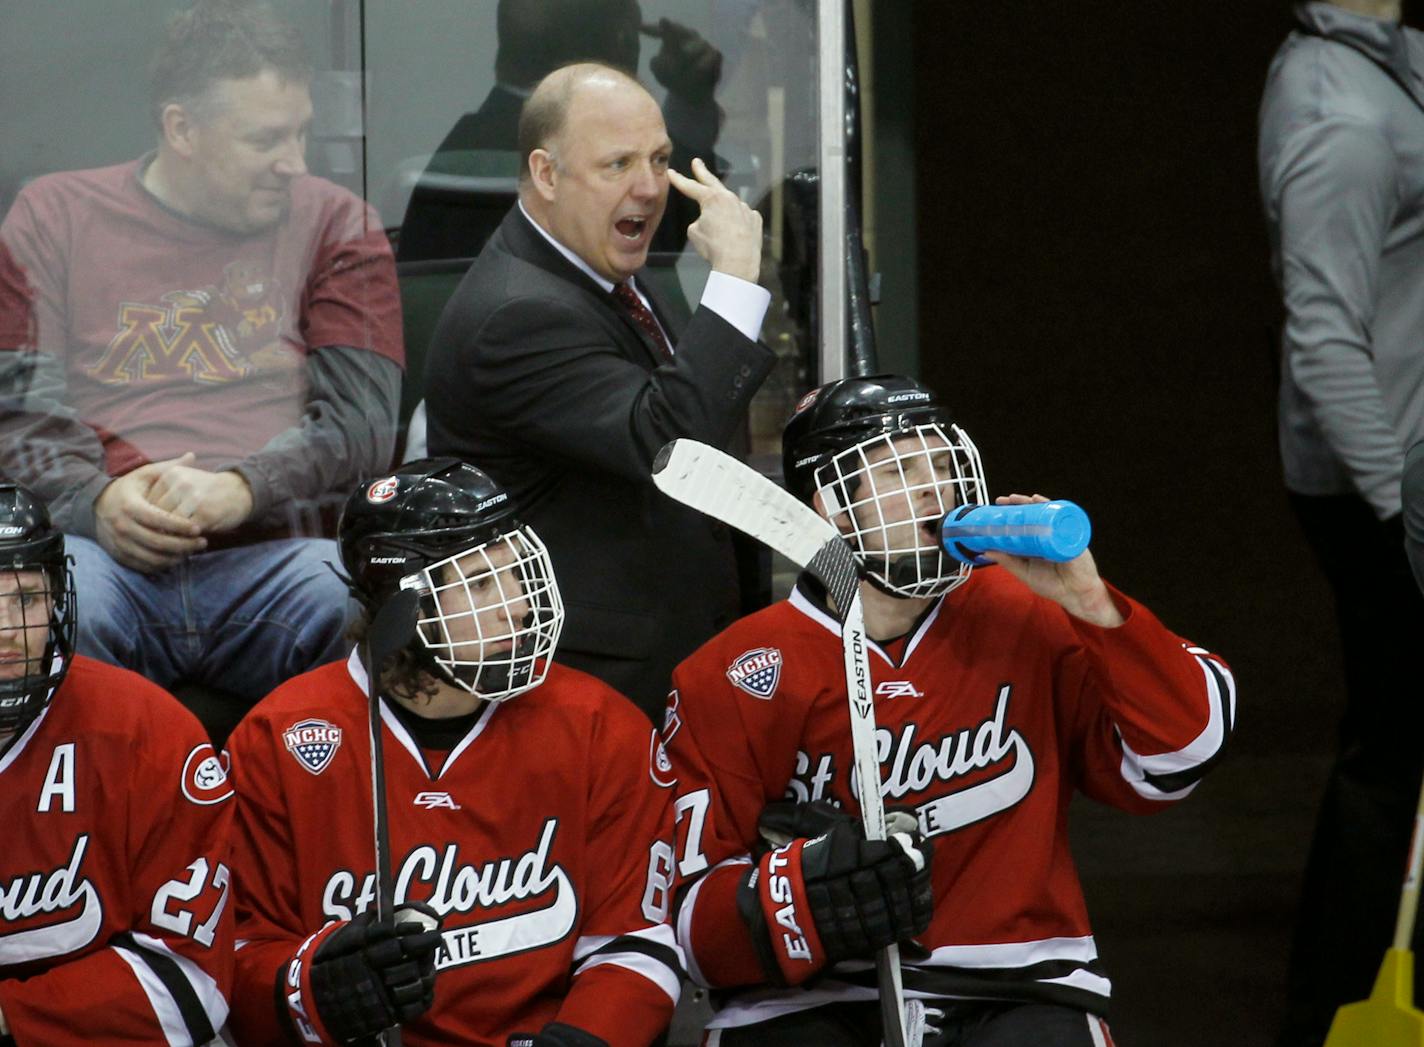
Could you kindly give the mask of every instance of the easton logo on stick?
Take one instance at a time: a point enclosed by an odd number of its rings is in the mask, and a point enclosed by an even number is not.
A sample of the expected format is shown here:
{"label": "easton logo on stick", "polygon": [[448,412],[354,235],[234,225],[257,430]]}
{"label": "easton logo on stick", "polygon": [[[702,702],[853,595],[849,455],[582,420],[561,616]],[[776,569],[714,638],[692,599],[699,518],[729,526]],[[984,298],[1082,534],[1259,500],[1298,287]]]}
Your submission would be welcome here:
{"label": "easton logo on stick", "polygon": [[772,697],[778,685],[783,659],[780,650],[775,648],[759,648],[741,654],[728,668],[726,674],[731,683],[756,698],[768,700]]}
{"label": "easton logo on stick", "polygon": [[330,763],[342,741],[342,731],[340,727],[322,719],[307,719],[291,726],[282,733],[286,747],[305,769],[314,774],[320,774]]}

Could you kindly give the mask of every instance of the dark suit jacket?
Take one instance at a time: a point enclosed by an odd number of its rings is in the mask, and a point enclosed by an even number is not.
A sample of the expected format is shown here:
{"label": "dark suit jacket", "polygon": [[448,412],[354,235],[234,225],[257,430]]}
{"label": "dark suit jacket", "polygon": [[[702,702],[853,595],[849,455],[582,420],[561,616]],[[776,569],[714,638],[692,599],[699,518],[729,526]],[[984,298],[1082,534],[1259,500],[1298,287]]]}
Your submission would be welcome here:
{"label": "dark suit jacket", "polygon": [[526,520],[548,545],[568,614],[557,658],[609,681],[659,722],[671,671],[680,660],[732,620],[740,609],[736,565],[727,529],[663,496],[648,479],[652,458],[667,440],[689,436],[725,448],[739,430],[753,394],[773,366],[773,355],[711,310],[699,307],[685,322],[639,281],[676,345],[675,360],[659,367],[653,344],[614,300],[555,250],[515,206],[481,253],[448,304],[432,341],[426,375],[429,452],[456,455],[486,470],[510,490]]}

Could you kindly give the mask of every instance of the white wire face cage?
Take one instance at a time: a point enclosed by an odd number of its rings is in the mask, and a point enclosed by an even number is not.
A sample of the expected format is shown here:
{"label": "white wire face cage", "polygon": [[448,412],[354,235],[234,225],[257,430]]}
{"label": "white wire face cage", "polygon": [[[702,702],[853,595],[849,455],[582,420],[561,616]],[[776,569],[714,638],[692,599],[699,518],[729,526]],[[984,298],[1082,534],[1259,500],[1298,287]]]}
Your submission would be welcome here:
{"label": "white wire face cage", "polygon": [[418,634],[449,682],[487,701],[502,702],[540,685],[544,680],[563,625],[564,609],[547,550],[531,528],[519,527],[483,544],[452,555],[403,580],[402,587],[414,587],[421,593]]}
{"label": "white wire face cage", "polygon": [[911,599],[943,595],[967,580],[972,568],[947,554],[939,543],[938,528],[944,516],[959,505],[988,503],[987,489],[978,450],[963,429],[951,424],[947,432],[938,424],[927,424],[871,438],[839,454],[815,472],[815,486],[833,523],[851,522],[847,536],[873,583],[889,593]]}
{"label": "white wire face cage", "polygon": [[73,653],[75,630],[73,577],[67,566],[42,564],[0,567],[0,735],[22,728],[44,709],[67,671]]}

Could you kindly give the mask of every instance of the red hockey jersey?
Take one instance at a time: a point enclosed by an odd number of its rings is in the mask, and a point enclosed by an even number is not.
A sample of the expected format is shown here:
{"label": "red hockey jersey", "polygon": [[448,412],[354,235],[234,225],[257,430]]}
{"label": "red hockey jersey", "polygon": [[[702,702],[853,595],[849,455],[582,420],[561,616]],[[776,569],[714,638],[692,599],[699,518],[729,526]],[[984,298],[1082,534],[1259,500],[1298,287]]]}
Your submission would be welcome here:
{"label": "red hockey jersey", "polygon": [[[920,941],[932,954],[904,971],[908,995],[1052,1001],[1102,1013],[1111,987],[1100,966],[1067,836],[1067,806],[1074,789],[1131,812],[1150,812],[1186,795],[1220,752],[1234,722],[1234,682],[1223,661],[1167,631],[1143,606],[1112,592],[1127,621],[1107,630],[1071,617],[1056,603],[1037,597],[1005,571],[985,569],[938,603],[907,640],[898,659],[872,643],[871,658],[884,803],[912,811],[934,847],[935,916]],[[680,906],[675,923],[694,979],[716,988],[763,981],[744,925],[735,910],[735,890],[757,836],[756,819],[768,801],[827,799],[858,815],[839,625],[800,585],[789,599],[736,623],[696,652],[676,670],[663,737],[676,774]],[[872,999],[876,977],[868,961],[842,964],[808,989],[757,988],[731,995],[710,1027],[738,1026],[833,1000]]]}
{"label": "red hockey jersey", "polygon": [[[554,664],[543,685],[506,703],[489,705],[460,743],[435,767],[396,716],[383,706],[385,767],[395,899],[429,902],[445,919],[433,1008],[403,1031],[406,1045],[455,1044],[511,1047],[555,1020],[587,1030],[614,1045],[646,1045],[668,1021],[679,992],[681,958],[666,920],[672,876],[672,812],[666,758],[645,719],[630,703],[594,678]],[[348,919],[374,902],[370,753],[364,669],[354,656],[297,677],[263,700],[234,731],[229,744],[238,796],[234,855],[239,942],[232,1028],[241,1044],[277,1042],[274,979],[304,941],[329,921]]]}
{"label": "red hockey jersey", "polygon": [[227,845],[232,807],[228,776],[195,717],[164,691],[134,673],[76,656],[51,703],[0,759],[0,820],[6,840],[0,850],[0,1007],[17,1043],[59,1047],[115,1043],[190,1045],[210,1042],[227,1017],[233,946]]}

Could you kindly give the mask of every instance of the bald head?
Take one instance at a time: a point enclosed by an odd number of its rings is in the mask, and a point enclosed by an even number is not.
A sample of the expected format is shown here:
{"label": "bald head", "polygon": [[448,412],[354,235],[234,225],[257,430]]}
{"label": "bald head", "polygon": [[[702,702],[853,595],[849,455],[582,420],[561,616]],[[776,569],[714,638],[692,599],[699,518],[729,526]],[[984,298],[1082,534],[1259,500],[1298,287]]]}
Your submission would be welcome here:
{"label": "bald head", "polygon": [[558,68],[541,80],[523,106],[518,125],[517,147],[521,156],[521,184],[528,180],[530,169],[530,155],[536,148],[558,154],[557,146],[570,120],[570,115],[577,103],[582,108],[598,104],[599,99],[614,96],[625,96],[631,92],[643,95],[654,110],[657,104],[637,80],[619,69],[599,63],[575,63]]}
{"label": "bald head", "polygon": [[618,283],[644,264],[653,231],[661,220],[668,190],[667,170],[672,148],[659,106],[649,93],[631,76],[604,64],[580,63],[558,69],[542,80],[524,106],[519,125],[519,143],[524,162],[521,172],[520,197],[532,219],[607,279]]}

